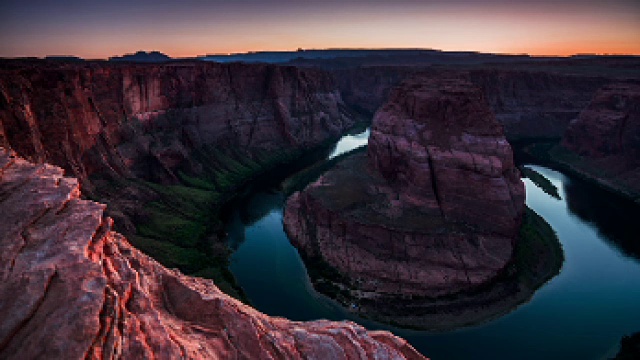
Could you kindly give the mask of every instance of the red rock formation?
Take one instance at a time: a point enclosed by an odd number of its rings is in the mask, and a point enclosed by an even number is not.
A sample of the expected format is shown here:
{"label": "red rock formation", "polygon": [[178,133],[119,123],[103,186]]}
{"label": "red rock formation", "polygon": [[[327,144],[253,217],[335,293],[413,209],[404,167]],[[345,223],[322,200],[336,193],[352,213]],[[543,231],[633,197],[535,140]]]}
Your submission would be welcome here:
{"label": "red rock formation", "polygon": [[473,83],[480,87],[497,119],[504,126],[506,136],[510,141],[525,138],[561,138],[569,123],[588,103],[592,95],[604,84],[610,81],[602,71],[599,76],[573,74],[573,69],[569,65],[562,71],[557,69],[549,71],[542,66],[528,65],[529,71],[503,69],[487,69],[470,71],[466,77]]}
{"label": "red rock formation", "polygon": [[309,148],[337,136],[354,121],[345,114],[342,101],[329,76],[318,70],[266,65],[223,64],[200,62],[187,62],[160,64],[120,64],[98,63],[63,64],[42,62],[22,63],[3,62],[0,72],[0,145],[12,148],[22,156],[35,161],[52,163],[68,170],[84,182],[91,173],[102,172],[173,182],[176,168],[198,169],[190,152],[203,146],[232,148],[239,150],[271,150],[285,148]]}
{"label": "red rock formation", "polygon": [[333,359],[396,358],[420,359],[424,358],[404,341],[387,332],[369,331],[351,322],[297,322],[266,316],[224,294],[209,280],[184,276],[176,270],[166,269],[131,246],[123,236],[111,230],[111,219],[103,217],[104,205],[81,199],[77,179],[63,177],[63,169],[49,165],[34,165],[0,149],[0,236],[0,359],[60,358],[68,359],[91,358],[156,358],[163,359],[186,358],[329,358]]}
{"label": "red rock formation", "polygon": [[461,80],[440,80],[418,79],[403,83],[374,117],[367,156],[357,155],[345,160],[301,192],[293,195],[287,202],[284,219],[285,226],[294,244],[308,258],[319,259],[347,278],[346,285],[357,291],[351,293],[355,298],[366,299],[402,297],[434,297],[470,291],[490,282],[500,274],[511,259],[515,239],[522,217],[524,205],[524,186],[513,163],[511,149],[479,90],[469,83]]}
{"label": "red rock formation", "polygon": [[558,160],[586,177],[593,179],[607,187],[618,190],[636,199],[640,199],[640,85],[629,83],[621,83],[606,85],[596,93],[591,102],[569,126],[561,143],[562,147],[582,157],[580,158],[566,156]]}
{"label": "red rock formation", "polygon": [[[345,102],[355,108],[362,109],[373,114],[388,98],[391,89],[406,79],[417,75],[435,78],[440,77],[446,71],[457,77],[464,78],[481,88],[498,121],[505,127],[505,133],[508,139],[534,138],[538,137],[557,138],[561,137],[571,120],[588,104],[591,97],[599,87],[611,81],[605,77],[567,74],[549,71],[543,67],[535,64],[529,64],[528,70],[510,70],[515,66],[506,64],[501,69],[489,68],[466,71],[456,70],[453,66],[435,70],[427,67],[385,66],[375,66],[333,71]],[[570,72],[569,66],[565,71]]]}
{"label": "red rock formation", "polygon": [[368,156],[372,166],[390,182],[401,188],[400,200],[405,203],[413,203],[437,215],[441,214],[448,221],[460,221],[510,237],[515,235],[519,226],[524,206],[524,186],[514,165],[511,149],[504,136],[502,127],[496,120],[479,90],[469,83],[459,80],[420,80],[407,81],[393,92],[388,102],[376,113],[371,130],[368,151]]}
{"label": "red rock formation", "polygon": [[572,121],[562,141],[563,146],[581,155],[593,158],[600,158],[610,156],[620,156],[631,162],[640,162],[640,85],[634,84],[612,84],[604,87],[596,93],[588,107],[583,110],[578,118]]}

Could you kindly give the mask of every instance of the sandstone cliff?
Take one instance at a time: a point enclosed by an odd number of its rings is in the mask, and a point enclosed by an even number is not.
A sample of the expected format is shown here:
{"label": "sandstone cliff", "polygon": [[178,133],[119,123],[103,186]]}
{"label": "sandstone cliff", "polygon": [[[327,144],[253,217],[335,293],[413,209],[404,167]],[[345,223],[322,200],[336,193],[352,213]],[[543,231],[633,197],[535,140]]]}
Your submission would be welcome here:
{"label": "sandstone cliff", "polygon": [[108,204],[107,214],[116,220],[117,230],[127,235],[135,245],[167,266],[177,267],[186,272],[215,277],[219,285],[231,292],[234,282],[225,266],[228,251],[214,234],[222,228],[217,211],[235,191],[259,174],[280,164],[293,161],[303,152],[335,139],[354,123],[330,77],[322,71],[269,65],[220,64],[201,62],[174,62],[162,64],[119,64],[100,62],[72,63],[0,60],[0,145],[13,149],[21,156],[39,163],[45,162],[60,166],[79,179],[85,196]]}
{"label": "sandstone cliff", "polygon": [[505,127],[505,134],[510,141],[525,138],[558,138],[562,136],[570,120],[574,119],[587,104],[597,89],[610,81],[606,76],[582,75],[552,72],[532,63],[529,70],[511,69],[511,65],[505,65],[500,69],[488,67],[465,71],[449,67],[441,68],[415,67],[374,66],[333,71],[345,102],[351,106],[373,114],[388,98],[392,88],[398,85],[404,80],[416,75],[434,78],[441,77],[444,71],[452,76],[464,78],[481,88],[498,121]]}
{"label": "sandstone cliff", "polygon": [[586,177],[600,183],[606,187],[611,188],[635,199],[640,201],[640,85],[629,83],[619,83],[605,86],[596,93],[590,103],[569,126],[561,143],[562,148],[570,152],[556,150],[554,159]]}
{"label": "sandstone cliff", "polygon": [[177,169],[198,171],[199,165],[190,154],[204,146],[246,151],[291,148],[305,149],[337,136],[354,121],[347,115],[339,94],[328,75],[321,71],[264,65],[222,64],[198,62],[173,63],[156,65],[95,63],[75,64],[3,62],[0,71],[0,145],[14,149],[18,154],[34,161],[51,163],[63,167],[84,182],[92,173],[102,172],[175,183]]}
{"label": "sandstone cliff", "polygon": [[495,279],[505,268],[511,259],[524,208],[524,186],[513,163],[511,149],[504,137],[501,126],[495,119],[479,90],[464,80],[430,79],[419,78],[405,82],[393,92],[389,100],[374,116],[367,156],[360,154],[343,161],[303,191],[295,194],[287,201],[284,222],[292,241],[304,256],[337,271],[338,281],[355,290],[352,294],[356,298],[389,302],[389,298],[438,297],[473,291]]}
{"label": "sandstone cliff", "polygon": [[356,359],[374,358],[419,359],[424,358],[404,341],[387,332],[369,331],[353,323],[320,321],[302,323],[266,316],[224,294],[209,280],[184,276],[178,271],[165,268],[133,248],[123,236],[111,230],[112,222],[103,216],[104,205],[81,199],[77,179],[63,177],[63,169],[49,165],[34,165],[0,148],[0,211],[3,217],[0,230],[0,359],[52,358],[56,359],[151,358],[167,359],[184,358],[202,359],[209,358],[311,358]]}

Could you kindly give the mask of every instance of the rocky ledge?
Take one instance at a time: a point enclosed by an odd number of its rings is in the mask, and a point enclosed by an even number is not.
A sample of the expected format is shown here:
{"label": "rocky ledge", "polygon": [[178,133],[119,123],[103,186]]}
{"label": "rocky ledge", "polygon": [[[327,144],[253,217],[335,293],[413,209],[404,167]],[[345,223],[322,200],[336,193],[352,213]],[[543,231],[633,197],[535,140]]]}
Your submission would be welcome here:
{"label": "rocky ledge", "polygon": [[[490,318],[505,311],[504,306],[494,306],[498,299],[514,295],[521,287],[516,284],[505,285],[505,276],[514,260],[514,253],[524,213],[524,186],[514,165],[511,149],[479,89],[465,81],[454,79],[415,79],[403,83],[374,117],[367,154],[356,154],[339,163],[317,181],[288,199],[283,222],[292,242],[307,261],[317,290],[350,302],[352,309],[362,314],[393,321],[401,325],[435,328]],[[402,317],[408,313],[434,316],[407,319],[403,325]],[[501,283],[507,287],[487,292],[487,287]],[[533,291],[511,302],[510,306],[529,298]],[[455,309],[457,316],[446,318],[446,313]]]}
{"label": "rocky ledge", "polygon": [[103,216],[105,205],[81,199],[77,179],[63,177],[63,169],[49,165],[33,165],[0,147],[0,209],[3,219],[0,223],[0,359],[62,358],[68,359],[85,358],[343,358],[401,358],[418,359],[424,358],[404,341],[387,332],[369,331],[351,322],[297,322],[267,316],[222,293],[211,280],[189,277],[175,270],[165,268],[131,246],[123,236],[111,230],[112,220]]}

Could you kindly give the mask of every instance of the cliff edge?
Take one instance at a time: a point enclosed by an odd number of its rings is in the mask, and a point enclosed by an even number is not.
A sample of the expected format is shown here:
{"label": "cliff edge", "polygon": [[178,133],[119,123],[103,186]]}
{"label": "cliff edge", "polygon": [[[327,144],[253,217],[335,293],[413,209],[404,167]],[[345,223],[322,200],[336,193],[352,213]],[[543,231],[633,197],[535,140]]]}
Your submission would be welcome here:
{"label": "cliff edge", "polygon": [[81,199],[77,179],[63,177],[63,169],[47,164],[35,165],[0,147],[0,212],[3,216],[0,226],[0,337],[0,359],[58,358],[160,358],[330,358],[337,359],[368,358],[423,359],[421,355],[403,340],[387,332],[369,331],[351,322],[297,322],[267,316],[222,293],[211,280],[190,277],[162,266],[130,245],[123,236],[111,230],[112,220],[103,216],[105,205]]}

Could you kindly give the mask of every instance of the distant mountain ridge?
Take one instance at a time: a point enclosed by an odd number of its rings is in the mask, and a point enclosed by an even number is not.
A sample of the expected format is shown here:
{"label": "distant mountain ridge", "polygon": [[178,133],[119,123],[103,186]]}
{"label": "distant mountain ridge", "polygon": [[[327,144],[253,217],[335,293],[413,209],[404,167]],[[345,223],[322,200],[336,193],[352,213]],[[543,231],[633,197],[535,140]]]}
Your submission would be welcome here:
{"label": "distant mountain ridge", "polygon": [[109,57],[109,61],[132,62],[154,63],[158,63],[162,62],[171,61],[172,59],[171,57],[165,54],[158,51],[153,51],[149,52],[143,51],[138,51],[134,54],[127,54],[120,56]]}
{"label": "distant mountain ridge", "polygon": [[306,50],[300,49],[296,51],[264,51],[229,54],[207,55],[197,59],[222,63],[233,62],[283,64],[298,66],[314,66],[326,68],[349,68],[374,65],[383,66],[419,66],[442,65],[467,65],[525,63],[555,63],[577,61],[635,61],[639,57],[632,55],[603,55],[579,54],[568,57],[548,56],[533,56],[526,54],[503,54],[485,53],[470,51],[445,51],[433,49],[316,49]]}

